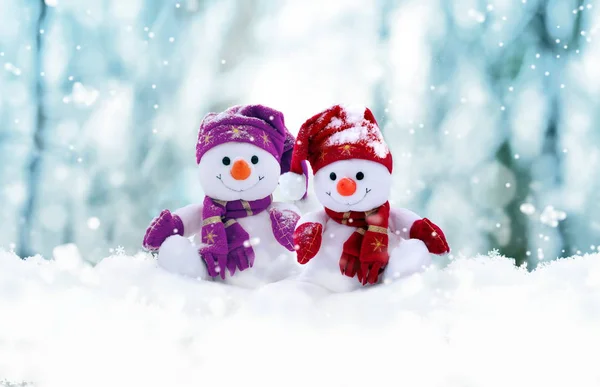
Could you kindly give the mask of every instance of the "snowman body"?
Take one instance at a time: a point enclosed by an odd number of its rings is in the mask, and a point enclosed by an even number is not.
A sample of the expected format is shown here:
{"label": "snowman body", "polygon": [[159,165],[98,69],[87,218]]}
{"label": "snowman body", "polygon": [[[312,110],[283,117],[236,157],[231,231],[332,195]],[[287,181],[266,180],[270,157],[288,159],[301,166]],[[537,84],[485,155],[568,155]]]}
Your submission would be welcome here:
{"label": "snowman body", "polygon": [[[340,256],[345,242],[358,228],[340,224],[331,219],[326,219],[321,246],[316,256],[308,263],[303,271],[298,276],[299,280],[316,284],[334,292],[345,292],[355,290],[363,287],[356,277],[350,277],[340,274]],[[387,282],[402,278],[421,271],[431,264],[431,255],[422,241],[407,239],[388,229],[390,260],[381,278],[381,282]],[[303,222],[302,218],[299,223]]]}
{"label": "snowman body", "polygon": [[[218,145],[206,152],[200,161],[198,167],[200,182],[206,196],[222,202],[241,201],[249,202],[269,197],[277,188],[280,171],[279,162],[268,152],[257,146],[245,143],[231,142]],[[249,235],[248,242],[256,254],[252,267],[244,270],[238,270],[232,275],[225,269],[225,279],[215,275],[214,280],[244,287],[253,288],[299,274],[300,265],[295,260],[294,253],[287,250],[275,237],[274,228],[290,227],[292,231],[299,216],[297,207],[289,204],[273,202],[265,208],[236,220]],[[174,214],[181,218],[184,225],[184,236],[174,235],[166,239],[159,249],[158,256],[158,264],[168,271],[196,278],[211,279],[201,255],[202,248],[210,241],[202,239],[202,228],[206,220],[203,216],[203,204],[194,204],[175,211]],[[274,223],[270,213],[278,210],[280,223]]]}
{"label": "snowman body", "polygon": [[[334,162],[320,169],[315,175],[314,182],[316,195],[323,206],[337,212],[356,211],[369,211],[386,203],[388,199],[392,180],[389,171],[382,165],[368,160],[352,159]],[[358,228],[352,226],[350,221],[343,225],[329,217],[325,211],[323,210],[304,215],[298,222],[298,228],[307,223],[318,224],[322,226],[321,244],[317,254],[305,265],[305,269],[298,275],[299,280],[316,284],[335,292],[343,292],[357,289],[363,286],[356,276],[349,277],[341,273],[340,262],[344,244]],[[410,239],[409,234],[410,227],[419,216],[408,210],[392,208],[387,223],[389,261],[378,281],[387,282],[422,271],[431,264],[431,256],[425,244],[421,240]],[[346,183],[352,186],[350,190],[338,189]]]}

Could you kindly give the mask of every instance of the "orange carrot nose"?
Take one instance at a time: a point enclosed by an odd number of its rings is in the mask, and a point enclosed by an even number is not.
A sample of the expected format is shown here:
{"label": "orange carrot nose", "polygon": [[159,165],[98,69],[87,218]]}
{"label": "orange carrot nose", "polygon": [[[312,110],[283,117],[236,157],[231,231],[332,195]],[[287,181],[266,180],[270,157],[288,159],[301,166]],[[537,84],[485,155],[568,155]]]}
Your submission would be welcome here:
{"label": "orange carrot nose", "polygon": [[242,160],[236,160],[233,164],[232,168],[230,169],[230,173],[233,178],[237,180],[243,180],[247,179],[250,175],[251,171],[250,167],[246,161]]}
{"label": "orange carrot nose", "polygon": [[349,178],[341,178],[337,184],[337,190],[340,195],[345,196],[349,196],[353,195],[356,191],[357,186],[355,181]]}

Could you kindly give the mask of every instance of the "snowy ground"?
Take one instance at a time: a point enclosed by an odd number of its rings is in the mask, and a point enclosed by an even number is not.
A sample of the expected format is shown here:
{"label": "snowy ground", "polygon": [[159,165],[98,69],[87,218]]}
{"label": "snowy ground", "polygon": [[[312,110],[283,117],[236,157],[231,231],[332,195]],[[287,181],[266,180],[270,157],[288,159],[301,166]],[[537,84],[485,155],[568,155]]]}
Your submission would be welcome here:
{"label": "snowy ground", "polygon": [[79,387],[106,386],[377,386],[600,386],[600,370],[597,365],[600,345],[600,256],[593,255],[555,262],[532,273],[513,267],[508,259],[484,257],[457,260],[444,270],[434,269],[403,282],[348,294],[328,295],[308,292],[288,282],[250,291],[177,277],[158,269],[150,256],[112,256],[93,269],[70,257],[48,262],[38,258],[22,261],[10,253],[0,253],[0,382],[5,385],[24,381],[36,386]]}

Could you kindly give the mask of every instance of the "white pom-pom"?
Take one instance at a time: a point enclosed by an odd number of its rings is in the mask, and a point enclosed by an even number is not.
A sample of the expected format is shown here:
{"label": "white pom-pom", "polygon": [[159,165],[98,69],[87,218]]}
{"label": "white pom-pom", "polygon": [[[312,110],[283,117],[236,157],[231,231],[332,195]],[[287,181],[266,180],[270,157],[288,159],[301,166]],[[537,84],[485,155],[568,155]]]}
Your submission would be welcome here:
{"label": "white pom-pom", "polygon": [[286,172],[280,176],[279,185],[280,183],[280,191],[285,200],[290,201],[300,200],[304,195],[306,191],[306,178],[304,175],[291,172]]}

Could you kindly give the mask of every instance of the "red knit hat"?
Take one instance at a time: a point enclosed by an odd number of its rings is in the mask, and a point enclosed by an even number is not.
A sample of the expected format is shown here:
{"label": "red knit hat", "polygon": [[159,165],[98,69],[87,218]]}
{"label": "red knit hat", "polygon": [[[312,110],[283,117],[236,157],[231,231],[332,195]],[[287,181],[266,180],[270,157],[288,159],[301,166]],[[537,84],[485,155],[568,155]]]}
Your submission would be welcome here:
{"label": "red knit hat", "polygon": [[373,161],[383,165],[392,173],[392,156],[383,138],[377,123],[371,111],[367,108],[357,110],[348,109],[340,105],[336,105],[308,119],[301,127],[298,134],[292,156],[290,172],[296,174],[303,174],[302,161],[307,160],[315,173],[323,167],[337,161],[355,159],[361,159]]}

